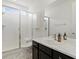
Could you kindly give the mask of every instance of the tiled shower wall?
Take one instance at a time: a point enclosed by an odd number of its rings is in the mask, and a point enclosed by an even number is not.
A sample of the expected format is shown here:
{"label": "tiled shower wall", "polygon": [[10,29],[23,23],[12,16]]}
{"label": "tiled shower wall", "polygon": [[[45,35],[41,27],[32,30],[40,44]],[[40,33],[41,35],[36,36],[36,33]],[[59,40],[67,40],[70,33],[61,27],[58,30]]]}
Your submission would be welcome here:
{"label": "tiled shower wall", "polygon": [[32,59],[32,47],[25,47],[27,48],[22,48],[9,51],[5,52],[2,53],[2,59]]}

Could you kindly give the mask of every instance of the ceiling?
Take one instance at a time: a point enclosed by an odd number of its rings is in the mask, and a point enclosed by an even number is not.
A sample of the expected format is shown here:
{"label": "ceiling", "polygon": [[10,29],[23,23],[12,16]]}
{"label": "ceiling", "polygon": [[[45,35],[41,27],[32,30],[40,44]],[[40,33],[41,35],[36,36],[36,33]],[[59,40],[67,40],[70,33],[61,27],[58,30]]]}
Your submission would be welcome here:
{"label": "ceiling", "polygon": [[2,1],[7,1],[15,3],[26,7],[29,7],[30,11],[36,11],[40,10],[44,8],[53,2],[57,0],[4,0]]}
{"label": "ceiling", "polygon": [[26,5],[24,6],[28,6],[31,10],[36,10],[34,11],[42,9],[51,3],[57,0],[17,0],[17,3],[19,3],[19,1],[22,2],[24,2],[22,3]]}
{"label": "ceiling", "polygon": [[29,11],[34,11],[32,12],[37,11],[38,11],[43,9],[47,7],[50,7],[54,5],[60,4],[62,1],[62,3],[67,0],[4,0],[2,1],[7,1],[15,3],[21,5],[25,7],[28,7],[29,9]]}

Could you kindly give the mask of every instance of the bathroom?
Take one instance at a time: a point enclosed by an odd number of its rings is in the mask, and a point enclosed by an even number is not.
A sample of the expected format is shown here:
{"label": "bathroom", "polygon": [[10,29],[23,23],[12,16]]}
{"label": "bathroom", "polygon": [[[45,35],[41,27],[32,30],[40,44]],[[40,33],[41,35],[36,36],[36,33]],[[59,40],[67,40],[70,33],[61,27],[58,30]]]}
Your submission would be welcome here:
{"label": "bathroom", "polygon": [[[75,59],[76,57],[76,0],[2,0],[2,59]],[[46,54],[42,54],[44,53],[39,51],[42,49],[48,50],[43,52],[48,53]],[[34,44],[35,44],[39,47],[37,48],[35,48]],[[65,35],[66,40],[63,39],[64,35]],[[58,40],[58,36],[60,36],[60,40]],[[48,54],[51,54],[52,56],[48,56]],[[68,57],[62,57],[66,55]],[[51,52],[46,52],[49,51],[50,51],[51,49]],[[57,52],[53,51],[56,50]],[[44,46],[43,47],[43,48],[40,47]],[[34,56],[38,55],[37,56],[37,57]],[[53,55],[55,57],[52,57]],[[38,54],[37,52],[38,50]],[[56,56],[57,55],[59,56]],[[46,57],[48,58],[45,58]],[[56,58],[57,57],[59,58]]]}

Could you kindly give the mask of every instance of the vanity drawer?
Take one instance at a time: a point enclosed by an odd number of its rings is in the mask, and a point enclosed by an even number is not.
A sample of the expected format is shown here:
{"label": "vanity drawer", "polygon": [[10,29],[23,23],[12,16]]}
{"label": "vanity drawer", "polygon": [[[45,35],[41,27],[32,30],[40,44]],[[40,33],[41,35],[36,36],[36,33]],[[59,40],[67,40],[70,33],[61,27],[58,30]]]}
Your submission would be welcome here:
{"label": "vanity drawer", "polygon": [[51,49],[43,45],[39,44],[39,49],[42,50],[42,51],[50,56],[51,56]]}

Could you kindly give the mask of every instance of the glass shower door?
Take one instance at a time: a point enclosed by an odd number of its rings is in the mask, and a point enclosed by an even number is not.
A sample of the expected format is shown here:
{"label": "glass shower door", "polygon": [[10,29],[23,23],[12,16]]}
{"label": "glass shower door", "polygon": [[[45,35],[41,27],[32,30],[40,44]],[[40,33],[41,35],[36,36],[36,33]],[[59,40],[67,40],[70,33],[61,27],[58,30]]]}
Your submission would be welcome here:
{"label": "glass shower door", "polygon": [[11,7],[3,6],[2,20],[2,50],[5,51],[13,49],[19,48],[19,24],[18,26],[19,22],[19,11],[16,9]]}
{"label": "glass shower door", "polygon": [[32,45],[32,14],[24,11],[21,11],[21,47],[27,47]]}

